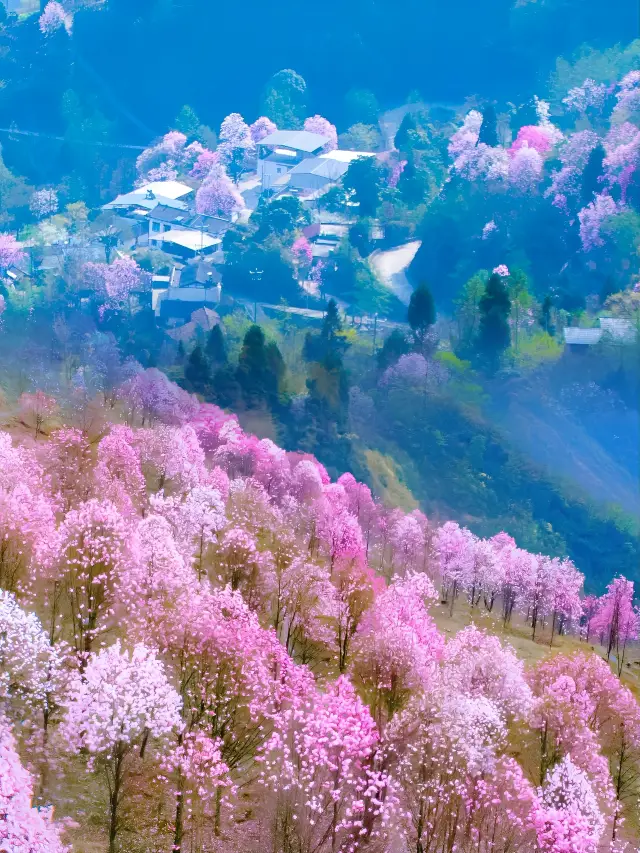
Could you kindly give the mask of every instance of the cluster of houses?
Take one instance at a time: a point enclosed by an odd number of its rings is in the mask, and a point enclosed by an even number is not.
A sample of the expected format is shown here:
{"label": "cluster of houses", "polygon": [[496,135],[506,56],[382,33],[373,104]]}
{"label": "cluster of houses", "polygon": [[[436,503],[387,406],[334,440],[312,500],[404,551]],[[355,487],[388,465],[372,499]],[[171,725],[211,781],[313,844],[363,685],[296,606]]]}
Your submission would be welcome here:
{"label": "cluster of houses", "polygon": [[[111,213],[124,232],[132,234],[132,245],[160,249],[174,258],[170,275],[153,277],[152,306],[158,319],[177,340],[194,332],[194,324],[204,326],[215,321],[214,312],[223,299],[220,266],[224,261],[222,242],[225,233],[238,217],[225,218],[200,214],[195,210],[195,188],[176,179],[151,182],[120,195],[103,206],[103,210]],[[341,150],[324,151],[330,139],[322,135],[303,130],[277,130],[261,140],[257,147],[257,175],[239,185],[250,213],[261,193],[268,193],[270,197],[287,194],[297,196],[311,212],[312,222],[304,231],[316,258],[324,258],[333,252],[348,231],[349,217],[324,213],[317,204],[318,197],[340,181],[354,160],[376,154]]]}

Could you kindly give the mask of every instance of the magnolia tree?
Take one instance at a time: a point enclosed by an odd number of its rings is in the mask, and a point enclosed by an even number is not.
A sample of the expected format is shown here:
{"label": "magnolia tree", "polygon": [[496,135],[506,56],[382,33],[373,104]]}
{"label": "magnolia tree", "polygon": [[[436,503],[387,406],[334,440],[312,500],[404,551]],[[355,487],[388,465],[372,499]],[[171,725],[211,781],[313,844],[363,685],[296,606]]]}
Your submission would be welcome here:
{"label": "magnolia tree", "polygon": [[50,36],[55,32],[66,26],[67,16],[64,8],[60,3],[55,0],[49,0],[39,18],[39,27],[41,32],[46,36]]}
{"label": "magnolia tree", "polygon": [[403,579],[396,578],[386,591],[380,594],[370,608],[364,615],[355,635],[352,653],[352,670],[355,680],[360,683],[370,699],[376,721],[381,727],[403,708],[412,693],[428,690],[434,682],[443,648],[443,639],[428,613],[427,606],[438,598],[435,589],[426,575],[416,574]]}
{"label": "magnolia tree", "polygon": [[622,577],[618,577],[611,582],[606,592],[598,602],[595,613],[590,622],[590,630],[601,638],[607,649],[607,660],[614,652],[618,675],[622,672],[628,645],[632,641],[637,639],[640,626],[640,614],[633,603],[634,597],[634,583]]}
{"label": "magnolia tree", "polygon": [[55,694],[61,686],[63,655],[51,642],[35,614],[25,612],[18,604],[13,594],[0,591],[0,700],[3,714],[22,723],[23,727],[28,725],[41,727],[46,731],[55,703]]}
{"label": "magnolia tree", "polygon": [[196,193],[196,208],[199,213],[226,218],[230,218],[244,207],[244,200],[227,174],[223,166],[218,164],[213,165],[203,183]]}
{"label": "magnolia tree", "polygon": [[[111,502],[92,499],[69,511],[60,527],[57,566],[53,575],[52,606],[55,612],[59,606],[67,616],[72,635],[70,639],[84,666],[98,636],[109,629],[113,624],[116,583],[125,555],[127,527],[124,519]],[[52,626],[56,617],[52,614]]]}
{"label": "magnolia tree", "polygon": [[53,822],[51,810],[33,808],[31,804],[34,788],[32,776],[22,765],[16,749],[15,739],[5,719],[0,718],[0,849],[12,853],[68,853],[69,849],[62,841],[60,828]]}
{"label": "magnolia tree", "polygon": [[368,709],[357,696],[353,687],[343,675],[324,692],[315,692],[301,704],[282,713],[263,751],[261,780],[266,792],[276,791],[273,826],[274,849],[295,845],[294,849],[323,851],[336,850],[355,850],[383,831],[386,817],[383,806],[388,793],[386,775],[376,770],[375,757],[379,734]]}
{"label": "magnolia tree", "polygon": [[31,211],[36,218],[43,219],[56,213],[59,207],[59,202],[57,194],[53,189],[44,189],[33,192],[29,205]]}
{"label": "magnolia tree", "polygon": [[328,152],[338,148],[338,139],[336,127],[325,118],[319,115],[315,115],[306,119],[304,123],[304,130],[326,137],[328,141],[323,147],[323,152]]}
{"label": "magnolia tree", "polygon": [[13,235],[4,233],[0,234],[0,272],[4,273],[12,266],[20,264],[25,258],[25,252],[23,246],[17,241]]}
{"label": "magnolia tree", "polygon": [[89,658],[84,672],[75,676],[70,685],[65,718],[61,727],[61,735],[69,751],[82,751],[88,757],[88,771],[97,771],[103,776],[108,793],[109,811],[109,853],[114,853],[119,830],[121,809],[127,795],[127,781],[136,758],[142,761],[148,748],[157,745],[166,751],[166,739],[181,728],[181,699],[168,682],[163,666],[154,653],[142,645],[136,645],[131,652],[122,649],[119,641]]}
{"label": "magnolia tree", "polygon": [[40,390],[38,390],[32,394],[26,392],[22,394],[19,400],[19,407],[21,417],[25,423],[34,429],[35,437],[37,439],[39,435],[43,433],[46,423],[55,415],[58,410],[58,405],[56,399]]}
{"label": "magnolia tree", "polygon": [[257,144],[264,138],[277,130],[275,123],[265,116],[260,116],[249,128],[253,142]]}
{"label": "magnolia tree", "polygon": [[225,118],[220,126],[219,141],[217,151],[221,161],[236,184],[243,171],[251,165],[255,155],[255,143],[251,130],[239,113],[232,113]]}
{"label": "magnolia tree", "polygon": [[596,853],[600,839],[603,833],[605,822],[592,787],[586,773],[576,766],[568,754],[548,775],[540,792],[540,799],[533,811],[533,821],[536,831],[540,851],[554,851],[562,850],[568,853]]}

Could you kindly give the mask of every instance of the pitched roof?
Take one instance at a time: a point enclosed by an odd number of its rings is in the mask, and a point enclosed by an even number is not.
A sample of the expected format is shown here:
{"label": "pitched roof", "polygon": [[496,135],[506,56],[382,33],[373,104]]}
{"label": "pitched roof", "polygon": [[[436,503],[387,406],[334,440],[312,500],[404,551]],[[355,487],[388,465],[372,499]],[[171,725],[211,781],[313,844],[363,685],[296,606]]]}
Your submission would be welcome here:
{"label": "pitched roof", "polygon": [[170,302],[183,303],[194,302],[209,303],[214,304],[219,302],[220,296],[220,289],[217,287],[208,288],[200,287],[169,287],[163,297],[163,302]]}
{"label": "pitched roof", "polygon": [[310,174],[325,178],[329,180],[338,180],[345,174],[348,169],[348,163],[319,157],[311,157],[303,160],[291,169],[289,173],[290,177],[299,174]]}
{"label": "pitched roof", "polygon": [[589,328],[565,327],[563,331],[564,335],[565,343],[571,345],[593,345],[599,342],[603,334],[603,330],[599,328]]}
{"label": "pitched roof", "polygon": [[627,343],[633,343],[637,335],[637,331],[631,320],[623,318],[600,318],[599,321],[602,332],[618,342]]}
{"label": "pitched roof", "polygon": [[140,195],[146,195],[150,192],[158,196],[175,200],[183,197],[193,192],[193,188],[185,184],[175,181],[167,180],[165,181],[159,181],[151,182],[135,189],[133,193]]}
{"label": "pitched roof", "polygon": [[202,230],[213,236],[223,234],[232,224],[231,220],[225,219],[218,217],[210,216],[203,214],[196,214],[187,223],[188,227],[195,229]]}
{"label": "pitched roof", "polygon": [[338,162],[350,164],[354,160],[364,157],[374,157],[377,155],[372,152],[364,152],[336,149],[320,154],[319,156],[324,159],[334,160]]}
{"label": "pitched roof", "polygon": [[193,284],[213,284],[218,285],[222,280],[222,276],[218,269],[212,264],[201,262],[187,265],[180,271],[180,286],[183,287]]}
{"label": "pitched roof", "polygon": [[159,204],[149,212],[149,218],[155,220],[163,222],[168,222],[185,223],[189,218],[190,214],[182,209],[163,204]]}
{"label": "pitched roof", "polygon": [[102,209],[107,210],[119,208],[127,208],[131,207],[142,208],[149,211],[160,205],[172,207],[177,209],[186,210],[187,206],[185,202],[179,200],[157,195],[153,195],[149,198],[136,192],[118,195],[113,201],[104,205]]}
{"label": "pitched roof", "polygon": [[220,322],[220,315],[215,311],[205,306],[191,313],[191,321],[204,330],[209,331]]}
{"label": "pitched roof", "polygon": [[187,343],[192,339],[196,332],[197,326],[195,322],[190,321],[174,329],[166,330],[166,334],[174,340],[180,342]]}
{"label": "pitched roof", "polygon": [[160,234],[154,235],[153,239],[172,244],[181,246],[192,251],[198,251],[212,247],[221,244],[221,240],[199,230],[171,230]]}
{"label": "pitched roof", "polygon": [[277,130],[260,140],[259,145],[272,147],[277,146],[281,146],[309,153],[313,152],[322,147],[329,141],[329,138],[318,134],[303,130]]}

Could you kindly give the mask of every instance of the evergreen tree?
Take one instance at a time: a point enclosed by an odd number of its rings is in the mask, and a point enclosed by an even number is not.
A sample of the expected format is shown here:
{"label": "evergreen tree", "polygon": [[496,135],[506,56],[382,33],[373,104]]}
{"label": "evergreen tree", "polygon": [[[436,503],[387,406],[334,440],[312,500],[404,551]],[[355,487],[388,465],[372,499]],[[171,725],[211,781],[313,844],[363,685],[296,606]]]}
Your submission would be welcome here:
{"label": "evergreen tree", "polygon": [[349,345],[343,334],[342,324],[335,299],[330,299],[327,304],[327,308],[320,333],[307,333],[303,350],[303,357],[308,361],[322,361],[330,354],[336,354],[341,358]]}
{"label": "evergreen tree", "polygon": [[252,325],[245,335],[242,348],[239,356],[236,377],[241,389],[245,403],[250,407],[254,407],[263,402],[274,404],[277,400],[281,383],[285,372],[285,365],[277,345],[273,342],[266,345],[264,333],[261,327],[257,325]]}
{"label": "evergreen tree", "polygon": [[435,306],[432,294],[426,284],[422,283],[412,292],[407,312],[407,319],[413,333],[416,344],[423,346],[430,328],[435,322],[436,317]]}
{"label": "evergreen tree", "polygon": [[548,293],[544,298],[541,307],[541,325],[548,334],[553,335],[555,332],[551,319],[553,305],[553,301],[551,296]]}
{"label": "evergreen tree", "polygon": [[406,112],[394,137],[394,147],[399,151],[406,151],[406,149],[410,147],[410,133],[417,130],[417,124],[411,112]]}
{"label": "evergreen tree", "polygon": [[175,126],[177,130],[192,138],[197,136],[201,123],[195,111],[188,105],[184,105],[179,112],[175,121]]}
{"label": "evergreen tree", "polygon": [[385,339],[382,347],[377,354],[378,367],[383,370],[395,363],[403,355],[407,354],[410,350],[410,344],[403,332],[398,329],[394,329]]}
{"label": "evergreen tree", "polygon": [[378,102],[374,93],[369,90],[352,88],[345,96],[345,110],[347,118],[346,124],[349,126],[360,123],[367,125],[376,124],[380,108]]}
{"label": "evergreen tree", "polygon": [[224,408],[236,408],[241,397],[241,389],[237,379],[236,370],[227,363],[214,373],[212,383],[213,396],[217,404]]}
{"label": "evergreen tree", "polygon": [[604,172],[603,163],[606,156],[606,152],[602,144],[598,144],[591,152],[582,176],[581,193],[581,201],[583,206],[588,205],[593,200],[593,196],[602,191],[603,186],[600,180]]}
{"label": "evergreen tree", "polygon": [[212,364],[218,366],[227,363],[227,355],[225,342],[220,325],[216,324],[211,330],[208,335],[206,343],[206,355]]}
{"label": "evergreen tree", "polygon": [[483,119],[479,134],[478,144],[482,143],[494,147],[499,144],[497,129],[497,117],[495,107],[489,103],[483,110]]}
{"label": "evergreen tree", "polygon": [[207,387],[211,382],[211,369],[208,361],[201,346],[199,344],[194,347],[189,357],[188,362],[185,368],[185,378],[195,392],[203,393]]}
{"label": "evergreen tree", "polygon": [[407,162],[400,176],[397,187],[403,200],[407,205],[416,206],[420,204],[424,201],[428,188],[428,178],[426,172],[416,167],[415,156],[413,153],[409,153]]}
{"label": "evergreen tree", "polygon": [[286,372],[286,366],[279,348],[273,340],[267,344],[265,352],[266,356],[268,391],[272,403],[276,401],[280,394],[282,385]]}
{"label": "evergreen tree", "polygon": [[305,80],[296,72],[291,69],[283,69],[272,76],[264,91],[261,112],[275,122],[277,126],[289,129],[301,127],[306,111],[307,87]]}
{"label": "evergreen tree", "polygon": [[490,371],[493,372],[498,368],[502,353],[510,346],[510,330],[508,321],[511,309],[511,301],[506,287],[501,276],[494,273],[488,280],[485,291],[479,303],[480,317],[479,332],[477,342],[478,351]]}
{"label": "evergreen tree", "polygon": [[359,215],[364,216],[375,216],[380,200],[381,173],[375,157],[364,157],[353,160],[343,178],[343,185],[346,190],[352,191],[359,206]]}

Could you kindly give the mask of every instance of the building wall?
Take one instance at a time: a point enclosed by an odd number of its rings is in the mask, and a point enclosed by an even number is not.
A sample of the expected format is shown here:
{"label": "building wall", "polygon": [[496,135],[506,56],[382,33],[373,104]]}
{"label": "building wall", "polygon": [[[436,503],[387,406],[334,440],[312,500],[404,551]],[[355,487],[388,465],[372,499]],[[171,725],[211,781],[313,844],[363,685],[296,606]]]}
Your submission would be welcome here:
{"label": "building wall", "polygon": [[297,173],[290,176],[289,186],[298,189],[303,190],[317,191],[325,188],[331,185],[333,181],[326,177],[309,173]]}
{"label": "building wall", "polygon": [[262,189],[268,189],[272,188],[277,180],[288,173],[296,163],[294,162],[288,165],[267,160],[258,160],[258,169],[257,167],[258,176],[262,184]]}

